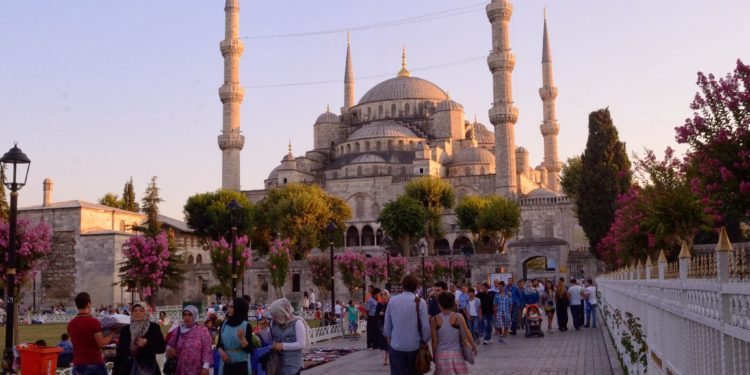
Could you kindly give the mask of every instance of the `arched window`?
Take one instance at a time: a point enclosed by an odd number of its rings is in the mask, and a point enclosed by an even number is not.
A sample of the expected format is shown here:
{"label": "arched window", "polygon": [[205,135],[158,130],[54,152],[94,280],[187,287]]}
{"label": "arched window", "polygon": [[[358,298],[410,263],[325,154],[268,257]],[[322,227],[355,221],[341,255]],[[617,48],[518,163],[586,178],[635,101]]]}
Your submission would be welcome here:
{"label": "arched window", "polygon": [[345,171],[345,177],[349,177],[349,172],[348,168],[345,168],[344,173]]}
{"label": "arched window", "polygon": [[545,237],[554,237],[554,224],[552,220],[550,219],[549,219],[545,221]]}
{"label": "arched window", "polygon": [[192,254],[188,256],[187,260],[187,264],[193,264],[194,262],[194,258]]}
{"label": "arched window", "polygon": [[470,167],[465,167],[464,174],[465,172],[465,176],[469,176],[471,175],[471,171]]}
{"label": "arched window", "polygon": [[376,141],[375,146],[375,151],[381,151],[381,141]]}
{"label": "arched window", "polygon": [[379,105],[378,110],[378,114],[377,118],[380,119],[384,117],[384,110],[383,105]]}
{"label": "arched window", "polygon": [[466,252],[473,252],[473,245],[470,239],[465,236],[460,236],[454,241],[453,246],[453,251],[456,253],[462,254]]}
{"label": "arched window", "polygon": [[347,231],[346,234],[346,246],[360,246],[359,232],[358,231],[356,227],[352,226],[350,226]]}
{"label": "arched window", "polygon": [[419,115],[423,115],[424,113],[424,103],[422,103],[420,102],[418,106],[418,113]]}
{"label": "arched window", "polygon": [[351,144],[347,144],[346,147],[346,151],[347,155],[349,153],[351,153]]}
{"label": "arched window", "polygon": [[362,232],[362,246],[374,246],[375,244],[375,237],[374,232],[371,226],[367,225],[363,227]]}
{"label": "arched window", "polygon": [[383,233],[382,229],[377,229],[376,234],[376,245],[381,245],[383,242]]}
{"label": "arched window", "polygon": [[480,167],[480,175],[484,175],[485,173],[485,169],[484,167]]}
{"label": "arched window", "polygon": [[371,107],[368,107],[367,110],[367,119],[369,120],[371,117]]}
{"label": "arched window", "polygon": [[389,166],[387,168],[387,173],[388,175],[392,175],[392,168],[393,167]]}
{"label": "arched window", "polygon": [[362,176],[363,172],[362,166],[358,166],[357,169],[357,176],[360,177]]}
{"label": "arched window", "polygon": [[395,103],[391,105],[391,117],[397,117],[397,106]]}
{"label": "arched window", "polygon": [[403,140],[399,140],[398,143],[398,148],[399,150],[403,150],[404,142]]}
{"label": "arched window", "polygon": [[124,220],[121,220],[119,224],[119,229],[121,232],[125,232],[126,230],[126,224]]}
{"label": "arched window", "polygon": [[380,208],[378,204],[375,202],[374,202],[371,207],[371,217],[376,218],[377,218],[380,212]]}
{"label": "arched window", "polygon": [[196,257],[195,263],[198,264],[202,264],[202,255],[200,254],[199,253]]}
{"label": "arched window", "polygon": [[406,175],[406,168],[402,166],[401,169],[401,175],[404,176]]}
{"label": "arched window", "polygon": [[414,150],[414,141],[409,141],[409,148],[410,150]]}
{"label": "arched window", "polygon": [[404,106],[404,114],[407,116],[411,115],[410,114],[410,107],[409,103],[405,103]]}
{"label": "arched window", "polygon": [[357,141],[357,143],[355,143],[354,148],[355,152],[360,152],[360,145]]}
{"label": "arched window", "polygon": [[364,211],[365,197],[361,195],[357,195],[355,199],[355,217],[358,218],[363,218],[365,214]]}
{"label": "arched window", "polygon": [[364,143],[365,147],[365,151],[368,152],[370,151],[370,143],[371,142],[367,141]]}
{"label": "arched window", "polygon": [[387,149],[388,151],[392,151],[393,149],[393,142],[392,140],[388,140]]}

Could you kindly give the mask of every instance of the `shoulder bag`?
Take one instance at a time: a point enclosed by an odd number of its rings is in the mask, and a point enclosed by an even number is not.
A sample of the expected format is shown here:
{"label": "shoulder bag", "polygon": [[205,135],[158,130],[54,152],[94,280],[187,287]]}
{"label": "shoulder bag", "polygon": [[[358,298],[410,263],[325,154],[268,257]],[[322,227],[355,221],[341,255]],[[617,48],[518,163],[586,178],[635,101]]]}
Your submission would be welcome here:
{"label": "shoulder bag", "polygon": [[423,327],[422,326],[419,310],[420,304],[420,298],[416,296],[415,301],[417,322],[420,344],[416,358],[416,362],[415,367],[416,371],[420,374],[424,374],[430,371],[431,365],[433,358],[427,343],[422,340],[423,335],[422,334]]}
{"label": "shoulder bag", "polygon": [[459,314],[456,318],[457,320],[460,337],[460,341],[462,353],[464,360],[469,363],[473,365],[475,362],[475,356],[470,342],[463,328],[458,320]]}
{"label": "shoulder bag", "polygon": [[[166,360],[163,366],[163,374],[168,375],[177,373],[176,372],[178,361],[177,356],[171,357]],[[177,353],[181,327],[177,326],[177,333],[174,348]]]}

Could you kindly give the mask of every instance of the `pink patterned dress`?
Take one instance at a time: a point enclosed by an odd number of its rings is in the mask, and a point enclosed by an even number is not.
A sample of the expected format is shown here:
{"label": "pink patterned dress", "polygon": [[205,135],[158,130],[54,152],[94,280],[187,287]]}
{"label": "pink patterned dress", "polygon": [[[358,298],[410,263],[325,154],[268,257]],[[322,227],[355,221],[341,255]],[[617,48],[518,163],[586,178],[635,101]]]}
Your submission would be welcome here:
{"label": "pink patterned dress", "polygon": [[195,375],[200,374],[204,363],[213,364],[212,348],[211,337],[207,329],[203,326],[196,325],[185,333],[180,332],[178,337],[178,332],[173,333],[168,343],[168,347],[172,348],[176,347],[178,358],[178,362],[176,375]]}

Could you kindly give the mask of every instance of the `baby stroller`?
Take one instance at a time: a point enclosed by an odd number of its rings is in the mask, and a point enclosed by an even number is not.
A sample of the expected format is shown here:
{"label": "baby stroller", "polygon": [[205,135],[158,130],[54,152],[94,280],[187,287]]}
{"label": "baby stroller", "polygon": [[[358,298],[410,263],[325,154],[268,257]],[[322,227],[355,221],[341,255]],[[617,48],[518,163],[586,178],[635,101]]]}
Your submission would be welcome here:
{"label": "baby stroller", "polygon": [[529,304],[524,308],[523,314],[525,325],[525,336],[530,337],[534,335],[538,335],[540,337],[545,337],[542,328],[543,317],[542,311],[538,305],[534,304]]}

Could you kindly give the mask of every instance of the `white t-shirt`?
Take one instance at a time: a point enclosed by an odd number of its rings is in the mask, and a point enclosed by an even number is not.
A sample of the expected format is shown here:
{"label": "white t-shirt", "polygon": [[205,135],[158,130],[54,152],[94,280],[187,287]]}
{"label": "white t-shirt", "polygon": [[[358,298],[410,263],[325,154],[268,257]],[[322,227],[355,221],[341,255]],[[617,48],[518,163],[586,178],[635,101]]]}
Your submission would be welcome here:
{"label": "white t-shirt", "polygon": [[309,297],[310,303],[314,304],[316,301],[316,297],[314,292],[310,292]]}
{"label": "white t-shirt", "polygon": [[596,296],[596,287],[592,285],[593,286],[586,287],[585,289],[586,293],[588,293],[588,299],[589,304],[595,304],[597,303]]}
{"label": "white t-shirt", "polygon": [[470,317],[471,316],[478,316],[480,307],[481,305],[481,301],[477,298],[475,297],[472,301],[470,298],[468,305],[468,309]]}
{"label": "white t-shirt", "polygon": [[568,291],[570,295],[570,305],[574,305],[576,306],[581,305],[582,301],[582,295],[581,297],[582,287],[576,284],[569,287]]}
{"label": "white t-shirt", "polygon": [[338,304],[336,304],[335,307],[335,314],[340,315],[342,314],[342,307]]}
{"label": "white t-shirt", "polygon": [[459,305],[460,303],[460,298],[463,293],[463,292],[457,289],[456,288],[455,295],[455,301],[456,305]]}

